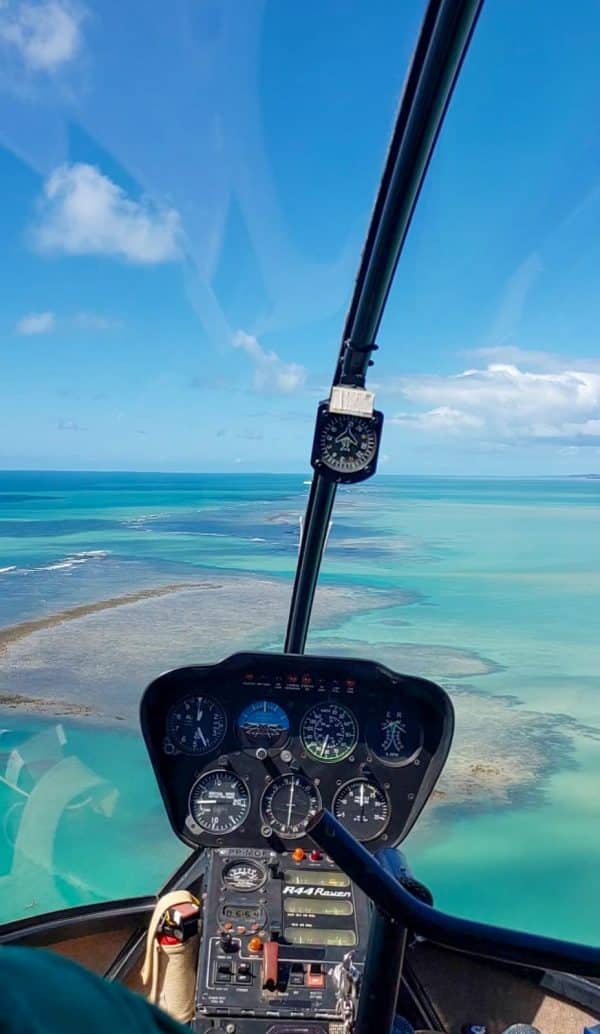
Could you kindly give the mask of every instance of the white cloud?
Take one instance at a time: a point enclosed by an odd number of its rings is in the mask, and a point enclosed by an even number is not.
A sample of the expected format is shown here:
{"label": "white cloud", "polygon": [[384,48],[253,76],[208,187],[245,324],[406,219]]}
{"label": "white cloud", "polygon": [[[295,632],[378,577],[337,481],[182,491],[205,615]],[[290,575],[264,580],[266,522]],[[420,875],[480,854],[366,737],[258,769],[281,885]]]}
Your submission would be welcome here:
{"label": "white cloud", "polygon": [[57,421],[57,429],[61,431],[73,431],[77,432],[86,430],[88,429],[78,424],[75,420],[62,418]]}
{"label": "white cloud", "polygon": [[25,66],[33,71],[52,72],[75,57],[81,46],[80,26],[84,11],[67,0],[43,0],[39,2],[20,2],[13,0],[0,0],[0,42],[17,54]]}
{"label": "white cloud", "polygon": [[477,428],[482,426],[482,420],[478,417],[447,406],[441,406],[431,410],[415,413],[399,413],[391,419],[393,423],[410,425],[425,430],[459,431],[468,428]]}
{"label": "white cloud", "polygon": [[111,330],[119,326],[118,321],[92,312],[80,312],[71,316],[61,317],[50,311],[27,314],[19,319],[15,326],[16,332],[21,335],[33,335],[42,334],[58,330],[96,332]]}
{"label": "white cloud", "polygon": [[118,321],[92,312],[79,312],[72,317],[70,321],[73,327],[79,330],[90,331],[101,331],[110,330],[119,326]]}
{"label": "white cloud", "polygon": [[127,197],[124,191],[96,168],[88,164],[77,163],[70,165],[66,164],[55,170],[44,184],[39,221],[32,231],[33,244],[40,252],[79,255],[107,255],[142,264],[154,264],[179,258],[180,222],[178,213],[173,209],[155,209],[148,200],[134,201]]}
{"label": "white cloud", "polygon": [[265,351],[255,337],[241,330],[236,332],[233,341],[234,347],[242,349],[249,357],[254,365],[253,384],[254,389],[258,391],[285,394],[292,393],[302,387],[306,379],[306,370],[301,365],[294,363],[285,363],[274,351]]}
{"label": "white cloud", "polygon": [[580,357],[576,358],[542,350],[531,350],[512,346],[501,346],[485,347],[465,352],[464,355],[486,360],[492,363],[514,365],[520,368],[545,372],[560,372],[568,368],[580,369],[590,371],[600,371],[600,359],[593,359]]}
{"label": "white cloud", "polygon": [[42,334],[50,332],[54,330],[56,326],[56,318],[54,313],[49,310],[44,312],[27,314],[18,320],[15,329],[18,334],[28,336]]}
{"label": "white cloud", "polygon": [[418,430],[443,435],[449,431],[493,442],[509,442],[523,440],[553,441],[595,444],[600,440],[600,373],[592,369],[563,369],[557,372],[538,372],[524,370],[515,365],[495,363],[481,369],[473,368],[452,376],[426,376],[404,378],[400,383],[400,393],[415,409],[397,414],[391,422],[410,425]]}

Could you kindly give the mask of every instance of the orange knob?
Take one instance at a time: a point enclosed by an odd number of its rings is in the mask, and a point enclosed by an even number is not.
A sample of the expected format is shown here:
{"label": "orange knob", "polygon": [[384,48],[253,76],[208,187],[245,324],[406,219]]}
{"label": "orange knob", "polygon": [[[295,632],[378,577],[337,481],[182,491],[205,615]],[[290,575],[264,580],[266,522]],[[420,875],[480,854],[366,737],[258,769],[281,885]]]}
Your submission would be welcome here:
{"label": "orange knob", "polygon": [[254,936],[248,941],[248,950],[253,953],[258,953],[262,951],[263,943],[260,937]]}
{"label": "orange knob", "polygon": [[299,862],[303,861],[305,857],[305,850],[299,847],[294,849],[292,853],[292,857],[294,861]]}

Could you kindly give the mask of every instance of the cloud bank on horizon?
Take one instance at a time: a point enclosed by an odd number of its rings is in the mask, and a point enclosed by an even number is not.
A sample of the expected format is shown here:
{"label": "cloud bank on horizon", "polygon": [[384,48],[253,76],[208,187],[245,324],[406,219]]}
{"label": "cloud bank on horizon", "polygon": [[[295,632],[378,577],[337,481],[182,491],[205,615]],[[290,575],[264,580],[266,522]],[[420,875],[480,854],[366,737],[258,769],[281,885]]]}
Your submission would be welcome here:
{"label": "cloud bank on horizon", "polygon": [[[565,358],[551,353],[535,352],[527,369],[527,352],[519,349],[521,365],[495,362],[482,368],[470,368],[452,376],[429,375],[401,378],[396,385],[399,394],[419,409],[398,412],[392,418],[393,423],[431,434],[472,436],[508,445],[520,442],[545,441],[581,446],[600,444],[600,361],[578,361],[577,368],[559,369]],[[544,372],[534,368],[541,364],[552,368]],[[503,350],[493,349],[496,355]]]}

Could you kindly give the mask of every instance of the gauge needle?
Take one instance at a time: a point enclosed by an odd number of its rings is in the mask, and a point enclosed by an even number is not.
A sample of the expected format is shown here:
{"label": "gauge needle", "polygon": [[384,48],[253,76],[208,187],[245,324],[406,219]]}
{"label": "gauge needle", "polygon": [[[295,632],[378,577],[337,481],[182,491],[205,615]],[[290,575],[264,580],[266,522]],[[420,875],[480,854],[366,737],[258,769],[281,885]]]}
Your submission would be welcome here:
{"label": "gauge needle", "polygon": [[364,811],[364,802],[365,804],[364,795],[364,783],[361,783],[360,792],[359,802],[361,810],[360,815],[360,820],[363,821]]}
{"label": "gauge needle", "polygon": [[288,808],[287,825],[289,826],[291,823],[291,817],[293,804],[294,790],[295,784],[293,779],[290,784],[290,795],[288,803]]}
{"label": "gauge needle", "polygon": [[325,738],[322,745],[321,753],[321,757],[323,757],[324,756],[327,745],[329,738],[329,733],[328,733]]}
{"label": "gauge needle", "polygon": [[[206,747],[207,743],[206,739],[202,731],[200,724],[198,724],[196,730],[196,734],[199,738],[204,746]],[[204,713],[200,710],[197,721],[200,722]]]}

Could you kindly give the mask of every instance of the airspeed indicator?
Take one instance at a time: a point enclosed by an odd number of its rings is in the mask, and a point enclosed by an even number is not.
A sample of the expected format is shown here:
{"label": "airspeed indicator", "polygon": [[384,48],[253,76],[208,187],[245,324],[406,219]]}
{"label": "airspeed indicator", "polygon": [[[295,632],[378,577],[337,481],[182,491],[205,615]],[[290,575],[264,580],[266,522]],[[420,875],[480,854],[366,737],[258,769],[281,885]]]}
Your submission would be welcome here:
{"label": "airspeed indicator", "polygon": [[342,761],[350,755],[356,746],[358,735],[357,723],[351,711],[343,705],[336,702],[324,702],[311,707],[303,717],[300,730],[302,745],[309,755],[318,761],[334,763]]}

